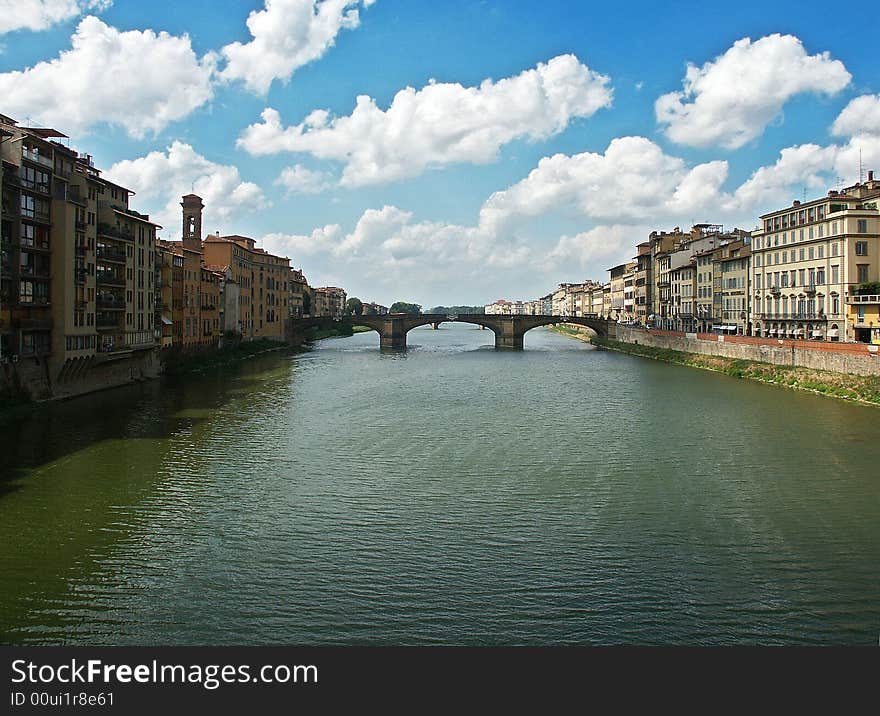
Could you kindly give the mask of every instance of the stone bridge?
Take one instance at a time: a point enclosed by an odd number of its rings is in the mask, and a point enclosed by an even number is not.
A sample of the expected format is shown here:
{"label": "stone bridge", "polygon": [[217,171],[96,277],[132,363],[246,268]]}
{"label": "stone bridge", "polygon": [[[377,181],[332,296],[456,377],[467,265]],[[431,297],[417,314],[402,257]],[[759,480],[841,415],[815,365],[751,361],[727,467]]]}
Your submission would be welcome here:
{"label": "stone bridge", "polygon": [[564,323],[585,326],[593,330],[601,337],[614,337],[615,322],[606,320],[596,315],[590,315],[577,317],[540,315],[507,316],[501,315],[469,314],[448,315],[443,314],[390,314],[380,315],[347,316],[342,318],[317,317],[288,320],[291,334],[295,336],[312,327],[329,327],[341,324],[369,327],[379,333],[381,349],[406,349],[406,335],[411,329],[425,325],[431,325],[436,329],[443,322],[462,322],[480,325],[494,332],[496,349],[523,350],[523,335],[531,329],[542,326]]}

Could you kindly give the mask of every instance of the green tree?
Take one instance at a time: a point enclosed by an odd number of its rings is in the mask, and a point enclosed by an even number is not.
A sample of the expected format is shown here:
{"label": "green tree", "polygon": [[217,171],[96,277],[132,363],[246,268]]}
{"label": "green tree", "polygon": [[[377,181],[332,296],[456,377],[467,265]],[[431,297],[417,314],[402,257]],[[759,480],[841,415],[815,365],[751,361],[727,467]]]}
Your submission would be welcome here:
{"label": "green tree", "polygon": [[352,315],[359,316],[363,314],[363,305],[361,301],[356,297],[352,297],[347,300],[346,306],[348,315]]}
{"label": "green tree", "polygon": [[390,308],[390,313],[397,313],[420,314],[422,309],[421,305],[417,304],[398,301],[392,304]]}
{"label": "green tree", "polygon": [[363,315],[378,315],[378,311],[376,309],[373,305],[368,305],[364,308],[364,312]]}

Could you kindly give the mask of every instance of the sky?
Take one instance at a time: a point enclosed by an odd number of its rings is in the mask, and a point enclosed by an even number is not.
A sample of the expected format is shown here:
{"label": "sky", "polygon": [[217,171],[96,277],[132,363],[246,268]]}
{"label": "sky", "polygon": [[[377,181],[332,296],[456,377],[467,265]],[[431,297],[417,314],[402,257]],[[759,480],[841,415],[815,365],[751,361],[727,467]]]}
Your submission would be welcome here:
{"label": "sky", "polygon": [[566,1],[470,0],[242,0],[177,2],[122,0],[0,0],[0,111],[27,126],[51,126],[69,135],[70,147],[91,154],[104,176],[136,191],[130,205],[162,224],[161,237],[180,238],[180,196],[193,191],[203,197],[205,231],[247,235],[303,270],[312,286],[337,285],[365,301],[453,305],[538,297],[564,281],[607,280],[607,269],[632,257],[651,231],[709,223],[752,230],[761,214],[859,181],[860,168],[880,170],[880,78],[873,55],[879,22],[869,13],[858,17],[815,2],[574,3]]}

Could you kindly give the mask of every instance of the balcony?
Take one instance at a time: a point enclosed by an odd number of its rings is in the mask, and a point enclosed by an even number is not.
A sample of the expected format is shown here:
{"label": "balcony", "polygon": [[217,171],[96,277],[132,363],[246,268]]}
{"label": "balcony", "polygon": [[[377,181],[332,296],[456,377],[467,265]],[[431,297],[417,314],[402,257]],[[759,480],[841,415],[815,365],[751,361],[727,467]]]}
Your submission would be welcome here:
{"label": "balcony", "polygon": [[801,288],[805,294],[810,295],[815,295],[816,291],[816,283],[806,285],[801,287]]}
{"label": "balcony", "polygon": [[827,316],[823,313],[756,313],[753,314],[755,319],[784,321],[789,320],[802,320],[823,321],[827,320]]}
{"label": "balcony", "polygon": [[125,278],[112,274],[99,272],[96,276],[96,280],[99,285],[123,287],[125,286]]}
{"label": "balcony", "polygon": [[97,246],[96,256],[99,261],[105,261],[126,264],[126,255],[124,251],[108,247]]}
{"label": "balcony", "polygon": [[75,220],[74,224],[76,229],[81,231],[85,231],[87,228],[87,223],[84,221],[79,220]]}
{"label": "balcony", "polygon": [[112,311],[125,311],[125,301],[121,298],[103,297],[105,298],[100,297],[96,299],[96,305],[99,310]]}
{"label": "balcony", "polygon": [[851,305],[862,304],[862,305],[869,304],[880,304],[880,295],[876,294],[868,294],[866,295],[851,295],[847,296],[846,303]]}
{"label": "balcony", "polygon": [[83,257],[87,254],[87,245],[75,245],[75,255]]}
{"label": "balcony", "polygon": [[777,285],[775,285],[768,287],[768,289],[772,295],[773,294],[779,295],[781,292],[781,287]]}
{"label": "balcony", "polygon": [[110,317],[101,316],[99,313],[96,320],[96,329],[99,331],[113,331],[120,330],[121,326],[119,322]]}
{"label": "balcony", "polygon": [[22,146],[22,158],[29,161],[33,162],[52,169],[55,167],[51,158],[43,155],[33,150],[29,150],[24,146]]}
{"label": "balcony", "polygon": [[133,241],[134,237],[132,233],[115,226],[113,226],[104,222],[99,222],[97,228],[98,235],[103,235],[127,241]]}

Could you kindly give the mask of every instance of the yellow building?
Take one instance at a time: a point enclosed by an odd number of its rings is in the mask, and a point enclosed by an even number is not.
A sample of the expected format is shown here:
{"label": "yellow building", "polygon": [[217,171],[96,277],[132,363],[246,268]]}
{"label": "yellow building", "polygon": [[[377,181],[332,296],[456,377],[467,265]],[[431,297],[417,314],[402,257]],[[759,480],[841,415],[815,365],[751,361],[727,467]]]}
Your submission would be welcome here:
{"label": "yellow building", "polygon": [[[157,225],[128,205],[132,191],[104,179],[88,155],[80,155],[57,140],[66,136],[54,129],[21,127],[13,120],[0,114],[0,127],[3,135],[2,228],[0,244],[0,358],[18,364],[19,381],[28,384],[33,396],[70,395],[152,374],[157,368],[152,354],[156,344],[154,330],[154,246]],[[97,366],[110,362],[114,365],[95,371]]]}
{"label": "yellow building", "polygon": [[239,293],[238,322],[243,340],[266,338],[279,341],[284,339],[284,320],[289,316],[290,260],[286,257],[275,256],[257,247],[254,239],[238,235],[222,236],[208,235],[203,244],[206,263],[210,266],[230,271],[228,280],[237,284]]}
{"label": "yellow building", "polygon": [[794,201],[791,206],[761,216],[762,226],[752,235],[752,322],[755,335],[837,341],[871,341],[877,338],[875,301],[858,296],[860,286],[880,280],[880,210],[880,182],[869,172],[867,181],[807,202]]}

